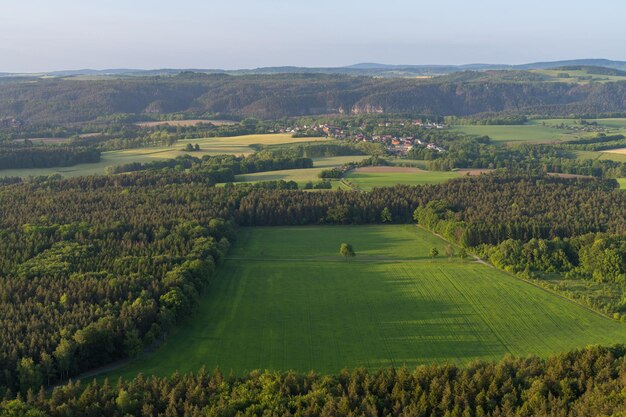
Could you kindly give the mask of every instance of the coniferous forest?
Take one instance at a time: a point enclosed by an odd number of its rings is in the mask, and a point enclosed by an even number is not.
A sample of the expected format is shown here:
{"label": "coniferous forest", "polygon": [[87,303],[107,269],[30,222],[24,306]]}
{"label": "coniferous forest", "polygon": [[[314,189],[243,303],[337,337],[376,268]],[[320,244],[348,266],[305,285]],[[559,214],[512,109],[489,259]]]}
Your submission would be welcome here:
{"label": "coniferous forest", "polygon": [[[626,195],[605,181],[538,177],[501,176],[471,177],[431,186],[380,188],[370,193],[330,191],[314,192],[275,190],[243,185],[212,187],[210,174],[161,170],[148,170],[124,175],[26,181],[0,186],[1,251],[0,256],[0,320],[1,332],[0,359],[3,370],[0,382],[4,395],[35,393],[40,387],[138,353],[163,338],[180,319],[192,313],[198,296],[206,289],[241,226],[328,224],[380,223],[383,209],[398,223],[415,221],[469,248],[492,245],[506,255],[491,254],[495,264],[508,262],[523,270],[526,264],[501,246],[512,240],[524,246],[554,238],[565,244],[548,244],[547,256],[567,244],[556,257],[564,263],[551,262],[552,268],[578,269],[594,278],[595,264],[605,262],[597,254],[597,234],[613,252],[600,251],[613,275],[599,274],[605,279],[624,283],[624,264],[611,264],[611,259],[624,257],[623,235],[626,228]],[[247,383],[266,377],[255,375]]]}

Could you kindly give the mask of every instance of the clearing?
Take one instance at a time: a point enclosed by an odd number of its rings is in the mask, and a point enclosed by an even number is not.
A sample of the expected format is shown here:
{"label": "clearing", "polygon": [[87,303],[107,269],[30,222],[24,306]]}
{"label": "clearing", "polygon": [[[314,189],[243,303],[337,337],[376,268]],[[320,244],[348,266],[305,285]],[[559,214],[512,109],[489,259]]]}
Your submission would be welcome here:
{"label": "clearing", "polygon": [[[161,347],[106,375],[114,381],[120,376],[133,377],[139,372],[149,375],[168,375],[175,371],[197,371],[202,365],[211,370],[218,366],[227,373],[232,369],[237,375],[255,369],[296,370],[335,373],[345,367],[415,366],[434,362],[464,364],[476,359],[495,360],[506,354],[546,356],[593,344],[612,344],[624,341],[626,326],[493,268],[474,261],[441,255],[436,260],[428,257],[429,249],[436,246],[443,255],[447,242],[413,225],[332,226],[244,228],[193,316],[180,326]],[[337,253],[341,242],[352,243],[358,256],[347,262]]]}
{"label": "clearing", "polygon": [[398,184],[412,185],[431,184],[444,182],[450,179],[459,178],[461,174],[459,172],[427,171],[418,168],[398,167],[386,166],[384,167],[368,167],[358,168],[349,172],[344,178],[344,182],[353,188],[365,191],[369,191],[376,187],[387,187],[394,186]]}
{"label": "clearing", "polygon": [[282,170],[236,175],[236,182],[244,182],[253,183],[263,181],[271,181],[275,180],[294,181],[300,184],[310,181],[315,183],[323,180],[319,178],[319,173],[324,170],[340,166],[352,162],[359,162],[369,157],[366,155],[360,155],[356,156],[340,156],[330,157],[312,158],[314,162],[314,168]]}

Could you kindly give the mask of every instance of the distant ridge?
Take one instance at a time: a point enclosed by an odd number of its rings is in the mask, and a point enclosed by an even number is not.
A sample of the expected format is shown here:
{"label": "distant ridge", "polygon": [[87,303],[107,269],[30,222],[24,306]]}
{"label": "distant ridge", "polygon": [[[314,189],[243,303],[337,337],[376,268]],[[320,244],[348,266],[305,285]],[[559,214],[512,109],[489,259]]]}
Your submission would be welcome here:
{"label": "distant ridge", "polygon": [[443,75],[461,71],[516,70],[554,69],[565,67],[600,67],[618,70],[626,70],[626,61],[617,61],[605,59],[575,59],[571,60],[537,62],[517,65],[476,63],[459,65],[401,65],[374,63],[365,62],[341,67],[307,67],[287,66],[265,67],[250,69],[227,70],[219,69],[176,69],[172,68],[154,69],[126,69],[122,68],[97,70],[91,69],[67,70],[28,74],[0,72],[0,77],[15,76],[45,76],[60,77],[83,76],[144,76],[175,75],[181,72],[189,71],[200,73],[214,74],[218,73],[235,75],[264,74],[308,74],[333,74],[394,77],[428,75],[426,76]]}
{"label": "distant ridge", "polygon": [[547,69],[566,66],[590,66],[612,68],[622,70],[626,69],[626,61],[616,61],[605,59],[578,59],[576,60],[553,61],[543,62],[538,62],[513,66],[517,69]]}

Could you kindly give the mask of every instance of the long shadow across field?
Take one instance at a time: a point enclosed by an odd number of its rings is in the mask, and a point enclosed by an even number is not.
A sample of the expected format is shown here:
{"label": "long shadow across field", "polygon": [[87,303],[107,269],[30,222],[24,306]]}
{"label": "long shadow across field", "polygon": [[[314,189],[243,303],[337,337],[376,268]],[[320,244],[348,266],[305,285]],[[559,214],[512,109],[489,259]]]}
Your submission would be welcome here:
{"label": "long shadow across field", "polygon": [[[626,327],[487,266],[458,259],[424,259],[431,247],[437,247],[443,253],[444,241],[414,226],[321,226],[315,227],[244,229],[230,256],[201,300],[197,313],[180,326],[157,351],[140,357],[128,366],[107,375],[132,377],[138,373],[167,375],[175,371],[194,371],[203,366],[241,373],[258,368],[264,369],[335,372],[345,367],[415,366],[421,364],[450,362],[464,364],[475,359],[497,359],[508,353],[520,356],[535,354],[544,356],[596,343],[609,344],[622,341],[626,335]],[[341,241],[353,244],[361,261],[343,261],[337,252]]]}

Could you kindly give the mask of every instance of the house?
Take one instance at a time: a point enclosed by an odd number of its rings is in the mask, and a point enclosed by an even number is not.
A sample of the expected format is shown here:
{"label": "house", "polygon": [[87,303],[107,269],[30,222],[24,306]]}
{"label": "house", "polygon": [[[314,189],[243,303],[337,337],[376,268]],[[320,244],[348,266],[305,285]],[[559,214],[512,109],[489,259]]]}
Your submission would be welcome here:
{"label": "house", "polygon": [[430,143],[427,145],[427,149],[436,150],[438,152],[445,152],[445,149],[436,145],[437,144]]}

